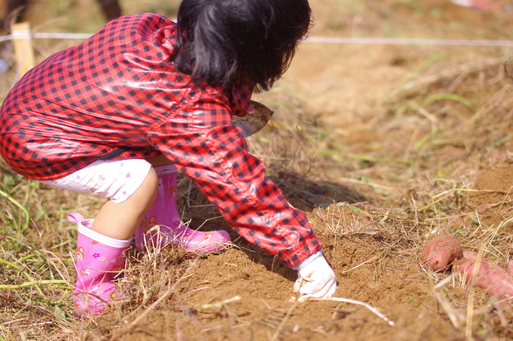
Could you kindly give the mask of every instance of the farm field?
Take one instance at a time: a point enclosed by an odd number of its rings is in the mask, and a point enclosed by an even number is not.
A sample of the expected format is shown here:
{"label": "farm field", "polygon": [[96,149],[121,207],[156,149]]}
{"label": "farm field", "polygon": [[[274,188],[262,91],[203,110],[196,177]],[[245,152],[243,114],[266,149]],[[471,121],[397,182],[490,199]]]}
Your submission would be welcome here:
{"label": "farm field", "polygon": [[[435,273],[420,263],[423,246],[434,237],[449,234],[458,240],[465,251],[474,251],[504,268],[513,257],[513,48],[505,46],[464,46],[463,40],[513,41],[513,13],[506,4],[494,3],[489,11],[462,7],[445,0],[311,0],[315,21],[309,37],[381,38],[370,45],[367,40],[343,44],[303,41],[288,72],[271,91],[253,97],[275,111],[271,124],[247,140],[250,149],[267,163],[269,176],[279,185],[292,205],[306,212],[340,281],[334,300],[298,302],[289,299],[296,274],[274,258],[231,232],[233,246],[224,251],[201,258],[190,258],[178,247],[130,249],[126,271],[119,283],[128,297],[102,316],[85,320],[74,318],[71,291],[75,278],[73,263],[76,230],[66,219],[67,212],[78,212],[91,219],[104,201],[98,197],[61,191],[15,175],[3,161],[0,168],[0,340],[363,340],[511,340],[513,336],[513,306],[476,287],[468,286],[461,276],[449,270]],[[99,10],[86,0],[64,1],[37,0],[28,14],[34,31],[93,33],[104,25]],[[229,229],[218,213],[187,178],[179,178],[180,208],[191,227],[202,229]],[[174,17],[179,1],[128,1],[121,1],[125,14],[153,11]],[[37,61],[80,40],[34,40]],[[429,44],[388,44],[393,38],[451,40],[454,45]],[[0,75],[0,101],[14,83],[14,70]]]}

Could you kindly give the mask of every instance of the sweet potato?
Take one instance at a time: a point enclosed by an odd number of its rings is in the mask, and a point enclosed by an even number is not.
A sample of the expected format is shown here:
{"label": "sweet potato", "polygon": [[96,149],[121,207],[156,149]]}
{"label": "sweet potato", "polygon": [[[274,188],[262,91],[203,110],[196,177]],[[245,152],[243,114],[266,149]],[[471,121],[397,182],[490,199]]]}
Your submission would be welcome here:
{"label": "sweet potato", "polygon": [[422,254],[422,263],[428,266],[432,271],[441,271],[447,269],[451,265],[454,260],[459,259],[463,257],[463,251],[460,243],[453,237],[449,235],[444,235],[435,238],[425,245]]}
{"label": "sweet potato", "polygon": [[[513,300],[513,278],[502,268],[488,259],[482,258],[479,262],[477,259],[477,254],[469,251],[464,251],[464,258],[454,263],[453,271],[454,271],[463,275],[466,282],[482,289],[494,296],[500,299],[504,299]],[[478,266],[478,270],[474,271],[475,266]]]}

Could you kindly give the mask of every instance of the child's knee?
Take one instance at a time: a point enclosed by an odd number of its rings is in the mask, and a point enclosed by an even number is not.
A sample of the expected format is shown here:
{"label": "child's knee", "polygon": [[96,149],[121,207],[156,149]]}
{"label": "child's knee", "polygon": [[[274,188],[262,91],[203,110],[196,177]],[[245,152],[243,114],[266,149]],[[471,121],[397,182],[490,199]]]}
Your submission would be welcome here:
{"label": "child's knee", "polygon": [[146,192],[146,193],[150,199],[150,201],[152,197],[154,200],[158,192],[158,176],[154,168],[152,167],[148,173],[148,174],[143,183],[141,186],[142,190]]}
{"label": "child's knee", "polygon": [[142,183],[139,187],[127,200],[127,204],[132,205],[135,210],[141,210],[141,212],[146,212],[153,204],[157,196],[158,192],[158,176],[154,168],[151,168],[146,177]]}

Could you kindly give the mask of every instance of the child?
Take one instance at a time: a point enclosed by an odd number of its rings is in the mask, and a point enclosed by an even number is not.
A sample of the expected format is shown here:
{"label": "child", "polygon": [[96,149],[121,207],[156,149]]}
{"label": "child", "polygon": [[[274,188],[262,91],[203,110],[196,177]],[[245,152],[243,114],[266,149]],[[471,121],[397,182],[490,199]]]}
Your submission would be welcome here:
{"label": "child", "polygon": [[144,245],[146,212],[157,212],[159,226],[163,224],[166,242],[174,239],[177,234],[186,235],[185,247],[191,250],[218,250],[228,241],[228,236],[220,231],[197,235],[173,223],[177,220],[173,198],[166,190],[173,186],[175,173],[173,165],[194,181],[211,202],[215,204],[233,229],[249,241],[277,256],[286,266],[299,270],[294,289],[305,297],[329,298],[337,288],[336,276],[322,254],[322,248],[304,213],[290,206],[279,189],[266,177],[264,164],[248,152],[242,130],[231,122],[233,115],[241,116],[247,113],[252,89],[268,90],[287,68],[301,39],[308,31],[311,21],[311,11],[307,0],[184,0],[179,8],[177,25],[161,15],[143,14],[123,17],[113,20],[94,36],[77,46],[54,54],[26,74],[9,93],[1,109],[0,152],[13,169],[24,176],[58,187],[80,192],[95,192],[109,199],[102,207],[94,220],[73,213],[69,218],[79,225],[77,248],[77,281],[74,298],[79,314],[99,314],[106,307],[105,303],[121,295],[112,280],[124,263],[122,254],[135,232],[138,245]]}

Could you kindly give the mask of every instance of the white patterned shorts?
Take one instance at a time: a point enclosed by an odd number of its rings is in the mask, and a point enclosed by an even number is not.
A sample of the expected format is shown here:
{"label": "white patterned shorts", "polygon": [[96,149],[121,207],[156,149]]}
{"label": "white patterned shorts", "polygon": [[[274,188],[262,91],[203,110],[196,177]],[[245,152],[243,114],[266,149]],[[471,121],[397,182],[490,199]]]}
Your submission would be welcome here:
{"label": "white patterned shorts", "polygon": [[152,167],[150,163],[142,159],[126,159],[124,160],[99,160],[74,173],[59,179],[41,182],[50,186],[82,193],[99,194],[109,199],[115,203],[122,203],[132,195],[139,188],[146,178]]}

